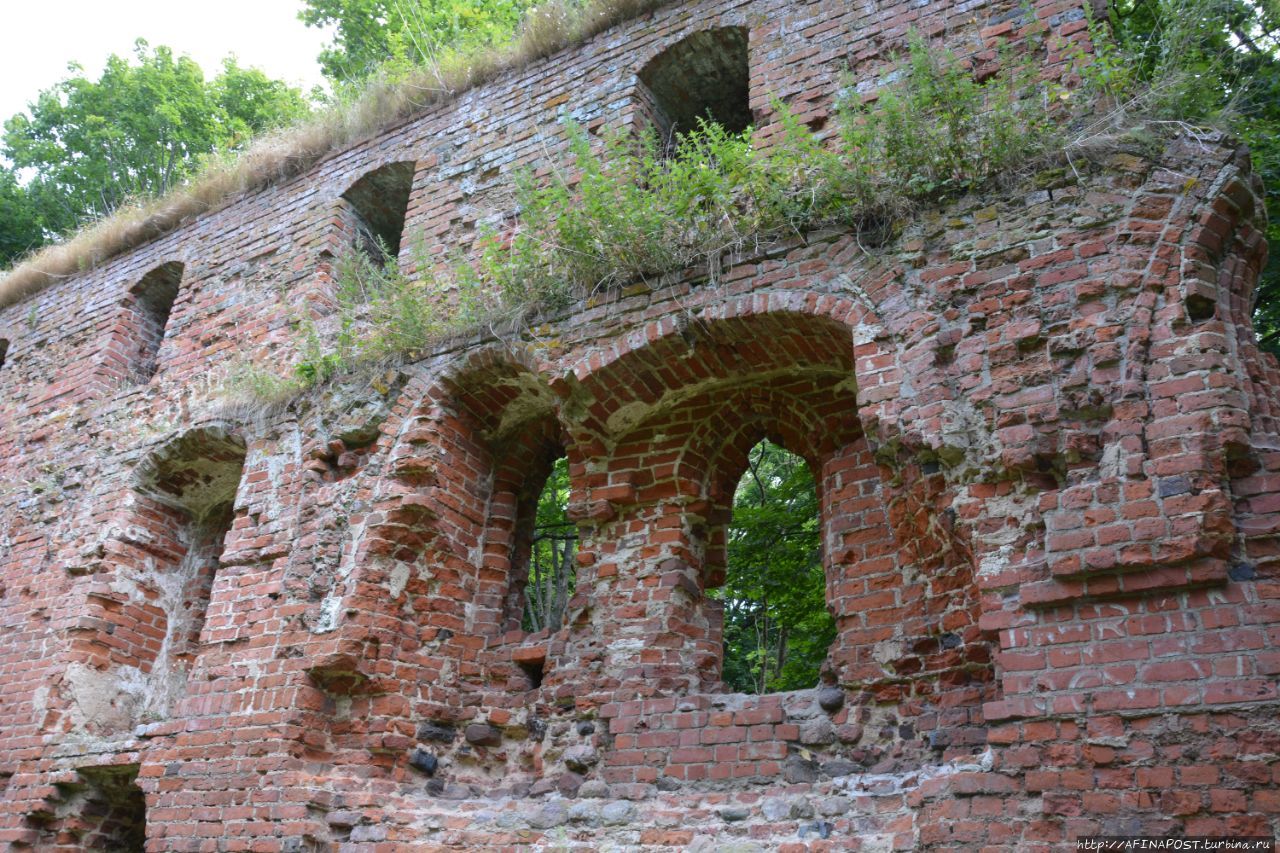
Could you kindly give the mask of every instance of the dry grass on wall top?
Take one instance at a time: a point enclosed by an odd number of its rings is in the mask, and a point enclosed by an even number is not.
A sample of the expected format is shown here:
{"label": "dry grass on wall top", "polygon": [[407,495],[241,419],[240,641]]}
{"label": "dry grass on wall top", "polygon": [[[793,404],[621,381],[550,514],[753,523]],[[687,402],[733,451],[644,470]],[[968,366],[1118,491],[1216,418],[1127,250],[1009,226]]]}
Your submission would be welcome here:
{"label": "dry grass on wall top", "polygon": [[462,92],[585,40],[618,23],[652,11],[671,0],[553,0],[531,11],[515,40],[505,46],[442,54],[433,62],[397,79],[373,78],[358,97],[323,111],[299,124],[260,137],[240,153],[213,160],[186,185],[159,199],[136,202],[85,228],[67,240],[38,250],[0,278],[0,308],[7,307],[59,281],[89,269],[112,257],[168,233],[194,217],[221,207],[236,197],[298,175],[328,155],[375,134],[432,106],[450,101]]}

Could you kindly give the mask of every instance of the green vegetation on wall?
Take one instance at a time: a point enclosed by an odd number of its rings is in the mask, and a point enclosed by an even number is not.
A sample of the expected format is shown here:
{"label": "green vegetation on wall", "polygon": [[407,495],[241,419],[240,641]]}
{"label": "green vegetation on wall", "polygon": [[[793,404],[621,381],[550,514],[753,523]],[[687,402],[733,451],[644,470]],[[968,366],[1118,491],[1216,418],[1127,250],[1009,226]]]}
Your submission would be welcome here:
{"label": "green vegetation on wall", "polygon": [[[336,262],[339,312],[326,339],[312,320],[303,320],[305,344],[296,376],[282,385],[258,378],[253,384],[285,395],[363,364],[405,359],[482,323],[511,323],[629,282],[701,266],[714,279],[726,258],[829,224],[854,228],[871,240],[884,239],[914,206],[980,185],[1051,148],[1057,138],[1047,111],[1048,98],[1022,96],[1018,77],[981,84],[959,69],[959,61],[914,39],[905,75],[882,93],[880,109],[849,105],[839,109],[839,132],[826,141],[777,104],[779,133],[765,145],[757,143],[750,130],[734,135],[711,123],[683,136],[670,154],[653,133],[637,138],[616,133],[598,141],[572,125],[568,130],[575,167],[538,182],[528,172],[515,179],[518,216],[501,231],[483,235],[477,256],[422,280],[408,280],[393,261],[382,268],[354,249]],[[417,250],[417,269],[432,270],[431,258]]]}

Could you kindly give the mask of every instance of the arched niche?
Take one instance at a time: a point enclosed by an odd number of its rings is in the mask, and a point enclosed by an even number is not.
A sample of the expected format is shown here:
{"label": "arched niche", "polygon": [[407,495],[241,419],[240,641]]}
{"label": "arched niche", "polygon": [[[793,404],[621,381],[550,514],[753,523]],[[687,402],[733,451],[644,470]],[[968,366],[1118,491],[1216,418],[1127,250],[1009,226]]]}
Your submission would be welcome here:
{"label": "arched niche", "polygon": [[387,164],[367,173],[354,182],[342,195],[344,203],[340,211],[340,219],[352,246],[380,266],[399,257],[407,209],[416,169],[416,162],[407,161]]}
{"label": "arched niche", "polygon": [[128,310],[128,336],[125,356],[128,362],[127,370],[140,384],[149,381],[159,368],[158,355],[180,287],[185,267],[181,262],[173,261],[159,265],[141,278],[129,291]]}
{"label": "arched niche", "polygon": [[[94,734],[125,732],[142,721],[165,719],[186,691],[187,676],[198,653],[213,586],[234,516],[234,504],[242,477],[246,453],[245,441],[229,428],[217,425],[189,430],[158,446],[135,468],[132,493],[115,534],[104,543],[100,570],[108,573],[103,582],[91,585],[86,609],[90,617],[71,629],[69,672],[65,688],[73,722],[83,716],[83,725]],[[90,707],[98,709],[93,715],[79,712]]]}
{"label": "arched niche", "polygon": [[[635,332],[576,370],[574,410],[584,413],[574,428],[595,437],[596,455],[584,461],[593,474],[581,500],[603,518],[583,547],[608,581],[597,582],[592,603],[607,671],[624,674],[621,698],[719,690],[720,625],[706,592],[723,579],[725,526],[732,515],[732,492],[750,448],[765,436],[806,459],[818,482],[828,605],[838,626],[824,678],[919,712],[941,693],[952,692],[978,714],[991,667],[975,618],[980,598],[967,554],[949,533],[950,519],[932,480],[903,481],[876,463],[886,435],[905,433],[909,425],[864,420],[863,411],[884,412],[862,401],[861,377],[875,378],[893,358],[862,337],[877,321],[857,303],[793,293],[730,300],[693,316],[667,317]],[[886,389],[878,384],[871,400],[883,399]]]}
{"label": "arched niche", "polygon": [[663,140],[673,140],[679,135],[696,130],[701,122],[715,122],[731,133],[739,133],[752,125],[753,118],[749,103],[750,74],[748,56],[748,31],[743,27],[730,26],[696,31],[669,47],[647,62],[638,73],[638,94],[640,110]]}

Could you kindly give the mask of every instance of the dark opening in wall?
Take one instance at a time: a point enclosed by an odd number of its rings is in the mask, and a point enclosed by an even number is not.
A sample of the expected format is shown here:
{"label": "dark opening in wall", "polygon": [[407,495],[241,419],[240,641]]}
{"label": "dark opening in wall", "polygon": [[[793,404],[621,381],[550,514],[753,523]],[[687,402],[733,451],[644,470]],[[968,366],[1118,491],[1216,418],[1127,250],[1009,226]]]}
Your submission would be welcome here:
{"label": "dark opening in wall", "polygon": [[146,805],[143,791],[135,784],[140,766],[135,765],[89,767],[78,770],[79,782],[62,786],[67,800],[66,815],[60,835],[75,836],[78,849],[114,851],[121,853],[141,853],[145,848],[146,824]]}
{"label": "dark opening in wall", "polygon": [[6,339],[0,338],[0,369],[4,366],[6,360],[9,347],[9,341]]}
{"label": "dark opening in wall", "polygon": [[736,487],[726,545],[726,581],[714,594],[724,602],[724,635],[723,680],[735,692],[763,693],[810,688],[818,684],[820,668],[835,637],[835,623],[826,605],[819,505],[813,474],[804,459],[765,439],[749,452],[747,467]]}
{"label": "dark opening in wall", "polygon": [[512,579],[513,599],[521,608],[521,626],[526,632],[557,631],[563,624],[567,605],[574,592],[576,577],[576,557],[579,544],[577,526],[568,516],[569,482],[567,458],[557,449],[558,456],[550,466],[549,472],[537,491],[530,490],[518,503]]}
{"label": "dark opening in wall", "polygon": [[169,262],[149,271],[130,291],[135,319],[133,326],[134,334],[133,372],[140,383],[146,383],[156,372],[158,367],[157,356],[178,293],[185,266],[179,262]]}
{"label": "dark opening in wall", "polygon": [[524,660],[517,661],[517,665],[525,675],[529,683],[531,689],[537,689],[541,687],[545,674],[546,662],[544,658]]}
{"label": "dark opening in wall", "polygon": [[239,436],[220,427],[206,427],[185,433],[151,455],[136,471],[136,488],[140,498],[135,527],[152,542],[153,558],[134,568],[136,586],[149,594],[146,611],[153,628],[142,633],[126,623],[117,636],[140,636],[144,644],[129,650],[130,658],[144,663],[150,682],[148,706],[135,709],[137,715],[163,719],[185,692],[187,675],[196,656],[216,574],[220,566],[225,541],[234,521],[234,502],[243,473],[246,452],[245,443]]}
{"label": "dark opening in wall", "polygon": [[349,227],[354,231],[354,246],[379,265],[395,260],[399,254],[406,213],[416,165],[413,161],[385,165],[365,175],[353,184],[342,196],[348,203]]}
{"label": "dark opening in wall", "polygon": [[639,73],[642,108],[663,140],[674,141],[677,136],[697,129],[699,120],[717,123],[731,133],[741,132],[754,123],[749,102],[748,38],[746,28],[727,27],[696,32],[667,49],[650,61]]}

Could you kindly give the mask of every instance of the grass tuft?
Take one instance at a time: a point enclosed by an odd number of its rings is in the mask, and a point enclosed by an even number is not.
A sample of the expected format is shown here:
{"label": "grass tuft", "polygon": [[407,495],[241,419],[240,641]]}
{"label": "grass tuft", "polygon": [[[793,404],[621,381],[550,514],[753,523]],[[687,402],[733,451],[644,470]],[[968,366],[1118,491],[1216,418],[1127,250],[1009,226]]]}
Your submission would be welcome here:
{"label": "grass tuft", "polygon": [[669,0],[590,0],[584,3],[555,0],[532,11],[515,40],[503,46],[444,52],[413,71],[372,77],[360,91],[297,125],[265,134],[240,152],[213,158],[192,180],[162,198],[140,200],[123,207],[62,242],[42,248],[20,261],[0,279],[0,308],[7,307],[59,281],[91,269],[114,256],[169,233],[196,216],[221,208],[234,198],[296,176],[328,156],[437,104],[449,102],[462,92],[583,41],[620,22],[656,9]]}
{"label": "grass tuft", "polygon": [[[515,178],[515,218],[483,235],[473,256],[422,280],[408,280],[394,262],[381,266],[353,247],[334,264],[337,309],[333,316],[299,321],[299,361],[289,378],[246,381],[240,390],[251,395],[264,386],[272,399],[303,392],[352,373],[377,371],[420,358],[449,340],[487,328],[509,336],[535,316],[632,282],[689,269],[703,269],[714,284],[722,268],[741,256],[825,226],[841,226],[878,241],[917,205],[981,186],[1015,163],[1051,150],[1057,139],[1048,114],[1048,97],[1027,97],[1027,81],[1015,63],[1008,64],[1009,81],[978,83],[957,60],[913,38],[900,81],[883,90],[875,109],[846,104],[839,111],[839,132],[823,139],[776,102],[777,124],[764,142],[749,129],[737,135],[711,123],[679,138],[672,151],[653,133],[637,138],[617,131],[597,140],[570,124],[571,167],[556,169],[543,181],[526,171]],[[411,269],[434,269],[423,244]]]}

